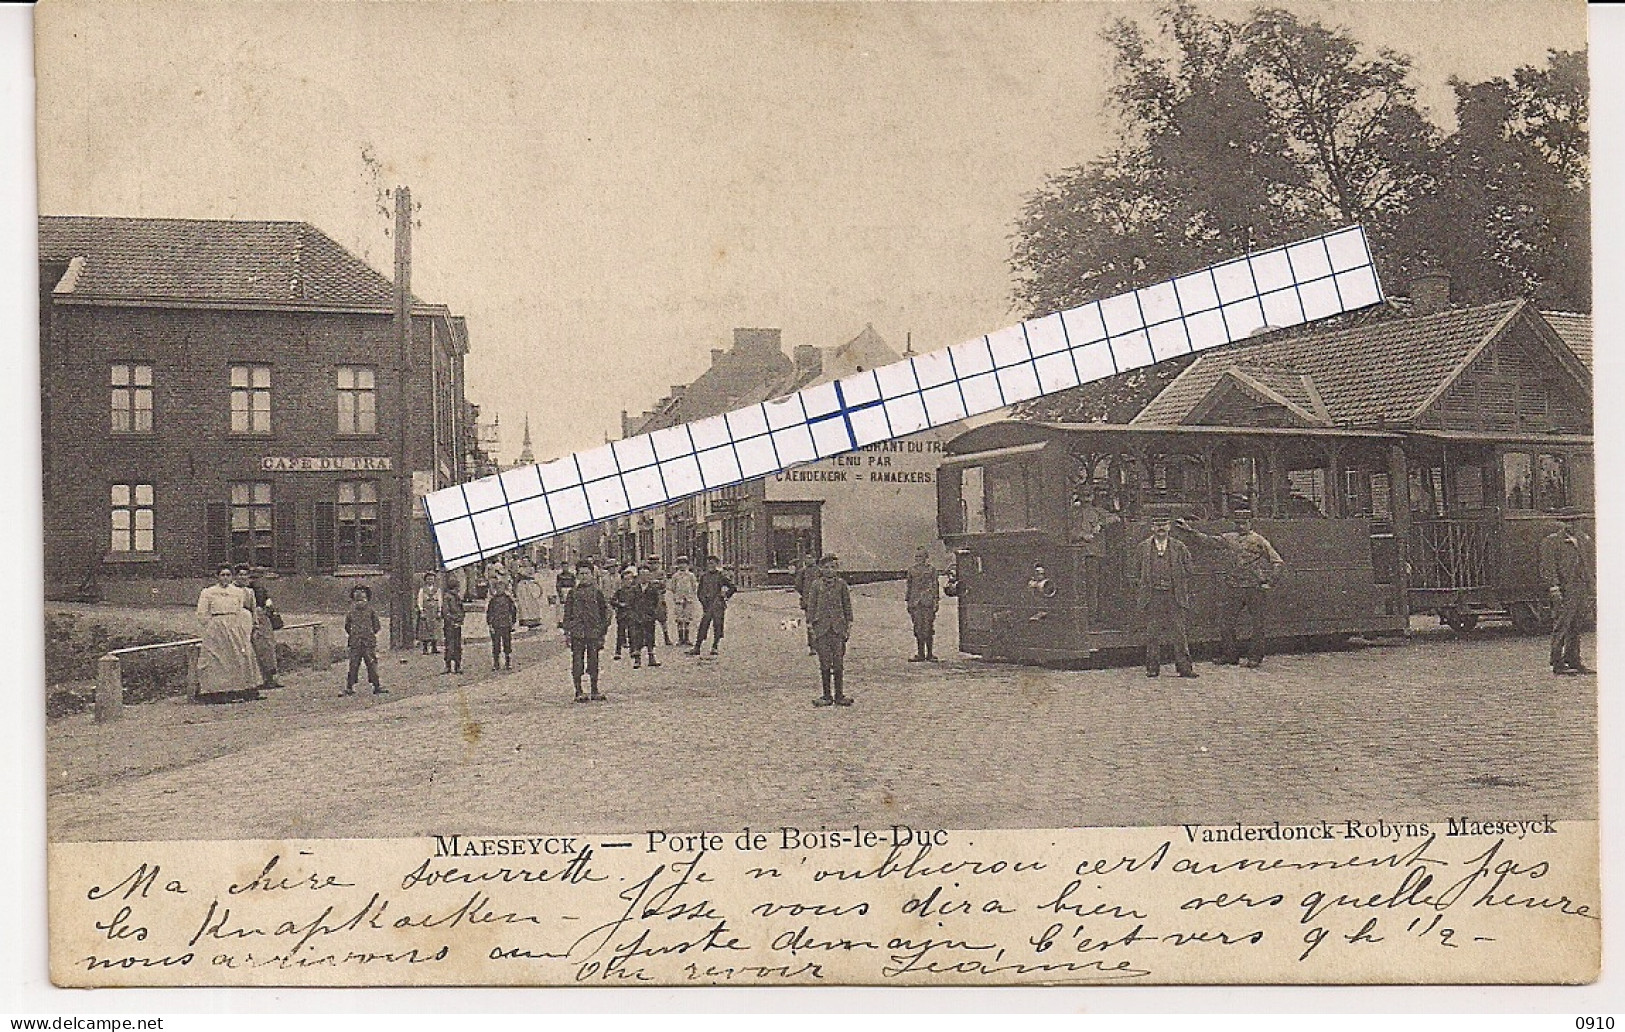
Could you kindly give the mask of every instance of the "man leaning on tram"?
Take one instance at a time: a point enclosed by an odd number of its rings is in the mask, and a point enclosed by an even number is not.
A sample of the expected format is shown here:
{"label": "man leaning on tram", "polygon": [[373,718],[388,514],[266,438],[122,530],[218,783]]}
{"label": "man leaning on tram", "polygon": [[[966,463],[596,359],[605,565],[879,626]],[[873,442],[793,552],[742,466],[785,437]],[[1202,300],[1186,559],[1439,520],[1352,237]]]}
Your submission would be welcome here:
{"label": "man leaning on tram", "polygon": [[1225,552],[1228,562],[1224,572],[1225,591],[1220,616],[1221,649],[1215,664],[1234,665],[1241,661],[1243,642],[1246,646],[1245,666],[1259,668],[1264,660],[1267,631],[1265,610],[1271,585],[1283,566],[1283,560],[1268,540],[1251,527],[1251,511],[1238,508],[1231,514],[1236,530],[1213,536],[1195,530],[1182,518],[1175,525],[1199,544]]}

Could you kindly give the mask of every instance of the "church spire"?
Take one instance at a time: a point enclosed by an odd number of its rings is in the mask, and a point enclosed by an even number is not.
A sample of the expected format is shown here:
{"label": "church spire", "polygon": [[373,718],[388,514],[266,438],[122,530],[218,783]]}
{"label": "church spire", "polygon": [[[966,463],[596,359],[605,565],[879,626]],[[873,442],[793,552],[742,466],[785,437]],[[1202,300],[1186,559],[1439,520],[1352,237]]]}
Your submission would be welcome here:
{"label": "church spire", "polygon": [[532,448],[528,412],[524,416],[524,427],[522,449],[518,459],[519,465],[530,465],[536,463]]}

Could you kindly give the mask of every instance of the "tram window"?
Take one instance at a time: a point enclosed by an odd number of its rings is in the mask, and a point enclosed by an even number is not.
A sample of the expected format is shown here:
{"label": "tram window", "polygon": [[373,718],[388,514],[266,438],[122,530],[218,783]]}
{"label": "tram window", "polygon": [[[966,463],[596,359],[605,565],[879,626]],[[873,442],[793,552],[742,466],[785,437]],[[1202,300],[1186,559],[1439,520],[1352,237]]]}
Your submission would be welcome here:
{"label": "tram window", "polygon": [[1409,482],[1410,507],[1413,513],[1426,516],[1439,516],[1443,514],[1443,470],[1439,467],[1416,468],[1410,471]]}
{"label": "tram window", "polygon": [[1454,477],[1453,506],[1458,509],[1469,510],[1485,508],[1483,468],[1476,465],[1462,465],[1455,468]]}
{"label": "tram window", "polygon": [[1590,512],[1594,507],[1593,480],[1593,466],[1591,457],[1586,455],[1571,455],[1569,459],[1569,504]]}
{"label": "tram window", "polygon": [[1565,455],[1538,454],[1536,467],[1537,475],[1537,504],[1540,511],[1551,512],[1569,505],[1569,471]]}
{"label": "tram window", "polygon": [[1518,452],[1508,452],[1503,455],[1503,468],[1505,487],[1505,505],[1508,510],[1517,511],[1527,511],[1535,509],[1533,470],[1530,454]]}
{"label": "tram window", "polygon": [[1036,526],[1036,500],[1034,496],[1034,468],[1031,462],[998,463],[985,469],[987,531],[995,532],[1031,529]]}
{"label": "tram window", "polygon": [[1388,473],[1372,473],[1369,478],[1370,488],[1370,506],[1369,510],[1372,516],[1384,520],[1392,518],[1391,505],[1390,479]]}
{"label": "tram window", "polygon": [[1260,463],[1250,455],[1231,459],[1227,486],[1232,505],[1252,506],[1256,511],[1260,497]]}
{"label": "tram window", "polygon": [[1286,475],[1289,491],[1287,503],[1287,515],[1326,516],[1326,474],[1324,468],[1316,467],[1307,469],[1289,470]]}
{"label": "tram window", "polygon": [[984,468],[979,466],[968,466],[963,469],[961,481],[961,529],[963,533],[970,534],[986,533],[988,529]]}

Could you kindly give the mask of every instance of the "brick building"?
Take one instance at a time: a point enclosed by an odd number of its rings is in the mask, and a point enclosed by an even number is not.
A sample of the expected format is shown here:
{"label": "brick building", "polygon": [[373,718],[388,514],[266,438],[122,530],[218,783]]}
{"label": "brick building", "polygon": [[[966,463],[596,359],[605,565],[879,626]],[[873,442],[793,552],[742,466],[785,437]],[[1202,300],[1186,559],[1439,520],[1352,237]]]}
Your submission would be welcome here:
{"label": "brick building", "polygon": [[318,230],[305,223],[46,217],[40,220],[40,339],[46,582],[48,596],[149,603],[193,601],[200,581],[220,565],[244,561],[275,571],[284,608],[338,606],[353,583],[371,581],[380,593],[396,536],[408,533],[414,569],[434,567],[433,539],[409,498],[465,479],[472,442],[464,390],[467,325],[442,305],[412,301],[410,344],[403,366],[394,326],[392,282]]}
{"label": "brick building", "polygon": [[[935,528],[935,472],[944,442],[958,431],[945,426],[719,489],[570,533],[554,548],[555,558],[605,554],[624,561],[652,558],[670,566],[678,555],[717,555],[743,586],[788,582],[795,558],[833,552],[841,555],[848,578],[857,581],[901,576],[912,561],[914,548],[924,544],[945,561]],[[622,413],[622,437],[630,437],[770,400],[810,386],[897,361],[901,356],[871,326],[837,347],[797,346],[786,356],[779,329],[735,328],[731,349],[712,349],[710,367],[690,384],[672,387],[670,393],[638,417]]]}

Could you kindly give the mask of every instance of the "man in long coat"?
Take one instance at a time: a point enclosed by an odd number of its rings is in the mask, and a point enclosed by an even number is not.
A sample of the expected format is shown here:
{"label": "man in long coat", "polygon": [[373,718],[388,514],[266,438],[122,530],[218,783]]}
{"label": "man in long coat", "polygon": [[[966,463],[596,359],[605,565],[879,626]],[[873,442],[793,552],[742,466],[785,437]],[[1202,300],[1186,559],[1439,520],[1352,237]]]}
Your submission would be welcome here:
{"label": "man in long coat", "polygon": [[1189,548],[1171,535],[1172,519],[1163,513],[1152,518],[1153,534],[1137,546],[1137,606],[1145,626],[1145,668],[1148,677],[1160,676],[1163,647],[1171,648],[1179,677],[1198,678],[1191,661],[1188,643],[1188,619],[1194,603],[1194,564]]}
{"label": "man in long coat", "polygon": [[1547,590],[1553,613],[1550,659],[1552,672],[1558,676],[1592,672],[1581,662],[1579,648],[1579,626],[1591,602],[1595,588],[1593,540],[1581,529],[1576,508],[1565,508],[1556,514],[1562,521],[1562,527],[1545,538],[1540,547],[1540,577]]}
{"label": "man in long coat", "polygon": [[571,670],[576,702],[588,702],[590,697],[582,691],[582,675],[586,672],[591,682],[591,700],[601,700],[605,698],[599,691],[599,655],[603,648],[610,621],[610,605],[599,587],[591,561],[583,560],[578,563],[578,581],[564,601],[563,628],[571,647]]}
{"label": "man in long coat", "polygon": [[917,651],[909,662],[936,661],[934,653],[934,626],[940,603],[940,591],[937,572],[930,562],[928,549],[922,547],[916,550],[915,565],[908,571],[906,591],[906,608],[911,620]]}
{"label": "man in long coat", "polygon": [[838,558],[829,554],[819,562],[818,575],[807,588],[807,615],[819,661],[823,693],[821,697],[813,701],[815,706],[851,706],[854,700],[844,692],[844,656],[853,620],[849,587],[838,574]]}

